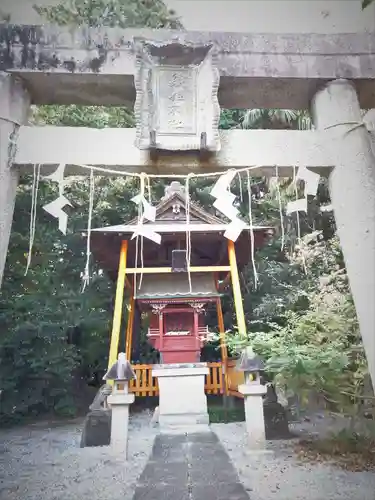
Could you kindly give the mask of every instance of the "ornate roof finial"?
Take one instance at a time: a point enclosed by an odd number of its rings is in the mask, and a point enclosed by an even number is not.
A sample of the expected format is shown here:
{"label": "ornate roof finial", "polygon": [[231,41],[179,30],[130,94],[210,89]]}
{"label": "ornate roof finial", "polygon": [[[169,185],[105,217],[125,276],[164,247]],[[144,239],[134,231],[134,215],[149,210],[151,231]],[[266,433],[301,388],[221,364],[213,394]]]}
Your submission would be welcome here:
{"label": "ornate roof finial", "polygon": [[185,198],[186,193],[185,192],[185,186],[184,186],[178,181],[172,181],[171,184],[165,187],[165,191],[163,199],[165,199],[169,198],[175,194],[176,192]]}

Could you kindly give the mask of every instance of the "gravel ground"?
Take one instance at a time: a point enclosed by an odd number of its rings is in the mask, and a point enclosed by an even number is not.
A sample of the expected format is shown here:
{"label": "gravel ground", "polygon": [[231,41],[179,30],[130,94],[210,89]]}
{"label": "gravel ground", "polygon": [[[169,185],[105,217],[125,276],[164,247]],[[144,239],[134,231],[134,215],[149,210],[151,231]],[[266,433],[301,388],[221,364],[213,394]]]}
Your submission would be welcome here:
{"label": "gravel ground", "polygon": [[[220,439],[237,469],[240,479],[249,493],[250,500],[375,500],[375,473],[369,472],[348,472],[326,463],[320,464],[301,463],[294,454],[292,448],[293,441],[267,441],[267,452],[250,453],[246,443],[244,423],[232,423],[230,424],[216,424],[211,426]],[[290,425],[291,429],[301,435],[314,434],[323,424],[318,421],[305,424]]]}
{"label": "gravel ground", "polygon": [[67,424],[48,427],[42,424],[0,432],[0,500],[131,500],[133,495],[137,479],[145,466],[149,457],[156,431],[150,424],[152,413],[144,412],[131,418],[129,432],[129,458],[127,462],[108,447],[79,449],[82,424],[82,420]]}
{"label": "gravel ground", "polygon": [[[129,459],[127,463],[109,448],[79,448],[82,420],[60,425],[48,425],[44,423],[0,432],[0,500],[131,500],[137,480],[147,462],[157,430],[151,424],[151,413],[146,411],[132,417],[130,425]],[[375,474],[368,472],[347,472],[327,464],[312,464],[300,463],[292,452],[292,441],[280,441],[268,442],[269,452],[253,454],[247,449],[244,423],[211,425],[213,430],[221,440],[235,466],[251,500],[375,500]],[[320,420],[293,426],[301,434],[322,430],[328,425]]]}

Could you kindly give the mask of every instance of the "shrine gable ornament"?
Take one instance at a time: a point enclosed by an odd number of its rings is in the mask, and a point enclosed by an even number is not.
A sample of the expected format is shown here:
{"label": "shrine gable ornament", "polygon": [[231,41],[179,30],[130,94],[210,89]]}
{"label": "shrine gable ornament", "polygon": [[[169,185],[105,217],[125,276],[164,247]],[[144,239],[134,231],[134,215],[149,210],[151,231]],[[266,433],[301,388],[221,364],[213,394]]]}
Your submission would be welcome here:
{"label": "shrine gable ornament", "polygon": [[195,44],[182,42],[177,39],[167,42],[157,42],[139,38],[134,38],[134,48],[136,59],[135,86],[136,90],[135,112],[136,120],[136,147],[142,150],[161,150],[176,151],[203,150],[215,152],[220,150],[220,140],[218,130],[220,115],[220,109],[217,95],[219,84],[219,72],[216,66],[215,47],[211,44]]}

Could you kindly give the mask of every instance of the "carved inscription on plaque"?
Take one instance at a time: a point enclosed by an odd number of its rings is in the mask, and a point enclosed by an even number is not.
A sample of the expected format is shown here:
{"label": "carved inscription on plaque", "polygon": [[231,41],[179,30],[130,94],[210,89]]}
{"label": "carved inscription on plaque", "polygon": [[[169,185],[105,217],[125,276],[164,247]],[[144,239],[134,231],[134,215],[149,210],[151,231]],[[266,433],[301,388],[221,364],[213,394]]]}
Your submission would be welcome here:
{"label": "carved inscription on plaque", "polygon": [[141,149],[154,148],[168,150],[198,150],[203,148],[217,152],[220,148],[218,128],[220,112],[217,96],[219,81],[219,74],[215,64],[214,52],[211,45],[197,45],[174,42],[160,43],[137,39],[134,43],[137,60],[135,79],[136,95],[135,113],[137,125],[136,146]]}
{"label": "carved inscription on plaque", "polygon": [[156,94],[158,97],[157,106],[157,117],[156,132],[159,134],[168,134],[172,131],[181,134],[196,134],[197,130],[196,89],[196,69],[178,69],[171,67],[157,67],[155,78],[156,82]]}

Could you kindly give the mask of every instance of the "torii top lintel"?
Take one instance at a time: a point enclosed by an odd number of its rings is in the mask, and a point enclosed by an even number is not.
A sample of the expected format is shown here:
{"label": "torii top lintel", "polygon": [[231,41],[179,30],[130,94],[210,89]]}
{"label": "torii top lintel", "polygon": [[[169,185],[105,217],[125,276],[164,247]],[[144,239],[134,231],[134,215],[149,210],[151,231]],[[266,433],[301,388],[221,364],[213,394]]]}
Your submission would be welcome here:
{"label": "torii top lintel", "polygon": [[176,35],[185,43],[213,44],[217,49],[217,62],[220,75],[219,101],[222,108],[274,108],[307,109],[314,93],[319,87],[332,80],[344,78],[355,81],[362,109],[375,108],[375,94],[372,89],[375,78],[375,33],[344,33],[338,34],[294,33],[246,33],[129,29],[94,28],[82,27],[74,31],[56,26],[13,25],[5,23],[0,25],[0,70],[21,77],[27,88],[34,104],[63,104],[133,106],[135,98],[134,79],[136,60],[133,46],[135,38],[144,38],[162,42],[171,41]]}

